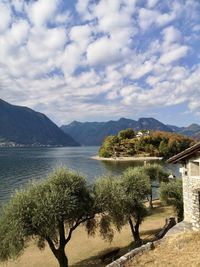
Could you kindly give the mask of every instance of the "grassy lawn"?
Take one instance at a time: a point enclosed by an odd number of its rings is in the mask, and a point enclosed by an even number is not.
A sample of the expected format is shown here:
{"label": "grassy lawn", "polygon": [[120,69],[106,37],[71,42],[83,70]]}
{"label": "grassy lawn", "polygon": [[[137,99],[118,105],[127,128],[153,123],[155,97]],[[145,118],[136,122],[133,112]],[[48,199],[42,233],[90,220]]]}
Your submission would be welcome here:
{"label": "grassy lawn", "polygon": [[[66,252],[68,256],[70,266],[90,267],[95,266],[100,267],[105,266],[107,262],[102,263],[101,256],[111,250],[118,248],[120,247],[119,256],[129,251],[132,245],[132,238],[129,226],[127,224],[120,233],[116,232],[113,242],[111,244],[102,240],[100,236],[97,234],[93,237],[88,237],[87,234],[82,227],[81,227],[74,232],[72,239],[69,244],[66,248]],[[58,264],[47,245],[44,251],[40,251],[34,244],[34,241],[31,241],[29,245],[24,252],[21,257],[14,261],[9,262],[5,264],[0,264],[0,267],[44,267],[57,267]],[[147,216],[141,226],[141,236],[143,239],[152,238],[147,236],[157,232],[165,223],[165,219],[173,215],[171,207],[162,206],[159,201],[154,202],[155,207],[151,215]]]}

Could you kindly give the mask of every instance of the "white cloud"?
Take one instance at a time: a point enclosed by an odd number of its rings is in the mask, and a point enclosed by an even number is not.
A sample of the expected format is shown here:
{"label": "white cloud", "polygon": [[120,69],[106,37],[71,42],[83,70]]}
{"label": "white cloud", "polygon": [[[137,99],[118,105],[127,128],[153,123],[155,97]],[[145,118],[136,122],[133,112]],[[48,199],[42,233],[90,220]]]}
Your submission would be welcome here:
{"label": "white cloud", "polygon": [[79,46],[76,44],[71,44],[66,47],[62,56],[62,62],[61,66],[62,70],[66,77],[71,74],[74,73],[75,69],[79,66],[81,66],[80,57],[81,59],[81,54]]}
{"label": "white cloud", "polygon": [[49,1],[45,0],[39,0],[35,2],[31,2],[27,7],[29,17],[32,23],[36,26],[43,26],[47,24],[50,20],[52,20],[55,14],[59,4],[59,0],[53,0]]}
{"label": "white cloud", "polygon": [[144,8],[141,8],[139,11],[139,24],[141,29],[145,30],[149,28],[153,23],[155,23],[156,18],[159,16],[159,13],[156,11]]}
{"label": "white cloud", "polygon": [[148,8],[152,8],[160,1],[158,0],[147,0],[147,6]]}
{"label": "white cloud", "polygon": [[29,26],[28,22],[24,20],[20,20],[13,23],[11,28],[9,32],[7,32],[7,35],[11,42],[18,46],[24,43],[27,39],[28,38]]}
{"label": "white cloud", "polygon": [[123,78],[123,75],[119,70],[112,66],[108,66],[106,69],[105,74],[105,78],[106,82],[113,82],[114,85],[116,82],[120,83]]}
{"label": "white cloud", "polygon": [[27,44],[27,49],[30,54],[30,56],[34,59],[48,60],[48,59],[53,57],[54,56],[60,51],[64,49],[64,46],[67,40],[67,37],[66,32],[64,28],[55,28],[51,29],[41,28],[40,29],[36,28],[32,28],[30,37]]}
{"label": "white cloud", "polygon": [[11,22],[11,11],[9,6],[2,2],[0,4],[0,15],[1,13],[0,22],[0,33],[5,32],[8,28]]}
{"label": "white cloud", "polygon": [[88,46],[87,53],[87,55],[88,61],[90,65],[107,64],[112,64],[120,60],[122,57],[123,52],[117,43],[113,42],[114,41],[108,38],[104,37],[100,39],[99,39]]}
{"label": "white cloud", "polygon": [[72,27],[69,34],[71,41],[72,41],[79,45],[81,51],[84,51],[87,47],[90,41],[91,29],[88,25],[82,25],[80,26],[76,26]]}
{"label": "white cloud", "polygon": [[83,18],[87,19],[90,17],[89,8],[88,10],[90,0],[86,0],[82,1],[83,0],[78,0],[76,5],[76,9],[77,11]]}
{"label": "white cloud", "polygon": [[70,22],[71,16],[69,12],[63,12],[65,13],[60,13],[56,14],[55,19],[54,17],[54,22],[57,24],[68,24]]}
{"label": "white cloud", "polygon": [[112,32],[116,30],[123,30],[123,28],[129,26],[131,22],[131,21],[130,17],[123,13],[124,12],[120,13],[115,12],[117,13],[110,14],[106,16],[103,16],[99,22],[99,29],[105,32]]}
{"label": "white cloud", "polygon": [[159,14],[158,17],[156,19],[156,24],[159,26],[164,26],[168,24],[176,18],[176,14],[177,13],[173,12],[171,13],[167,14],[169,13]]}
{"label": "white cloud", "polygon": [[162,64],[168,64],[178,60],[186,56],[187,53],[189,49],[187,46],[177,46],[175,47],[171,50],[161,55],[159,62]]}
{"label": "white cloud", "polygon": [[162,31],[164,41],[167,45],[170,44],[174,42],[178,42],[180,40],[181,36],[181,35],[180,31],[175,28],[176,27],[170,26],[166,28]]}
{"label": "white cloud", "polygon": [[138,16],[140,28],[145,31],[146,30],[153,25],[158,27],[162,27],[170,23],[174,20],[179,17],[180,14],[183,10],[183,6],[178,3],[176,2],[177,1],[173,2],[170,8],[172,9],[167,13],[163,13],[158,9],[141,8],[139,11],[139,16]]}
{"label": "white cloud", "polygon": [[153,59],[149,61],[145,61],[142,65],[140,65],[136,67],[135,65],[135,69],[132,70],[132,73],[131,78],[135,80],[135,79],[139,79],[145,75],[149,73],[153,70],[155,62],[155,59]]}
{"label": "white cloud", "polygon": [[192,30],[195,32],[199,32],[200,30],[200,24],[197,24],[193,26]]}
{"label": "white cloud", "polygon": [[[68,78],[67,77],[67,81],[68,85],[74,89],[78,89],[79,90],[74,90],[72,94],[77,95],[75,94],[82,95],[88,95],[89,93],[98,94],[98,91],[97,91],[95,86],[100,83],[101,79],[94,71],[87,71],[89,72],[82,73],[77,76],[72,76]],[[91,87],[94,87],[94,92],[91,91]],[[86,90],[83,89],[86,88]]]}
{"label": "white cloud", "polygon": [[10,1],[16,12],[23,12],[24,8],[24,6],[25,2],[22,0],[12,0]]}
{"label": "white cloud", "polygon": [[107,14],[114,13],[118,12],[121,4],[120,0],[103,0],[99,1],[95,8],[95,15],[99,18],[104,17],[106,13]]}
{"label": "white cloud", "polygon": [[[198,6],[195,1],[175,0],[170,6],[170,1],[148,0],[144,1],[134,0],[120,0],[78,1],[75,5],[76,11],[65,7],[65,0],[42,0],[36,1],[13,0],[0,2],[1,13],[0,34],[0,97],[16,104],[26,105],[46,113],[59,123],[75,119],[100,118],[126,116],[151,109],[181,103],[187,103],[192,112],[198,112],[200,108],[197,100],[200,96],[200,73],[198,65],[198,57],[199,53],[198,38],[199,23],[198,18]],[[191,36],[191,31],[196,35],[195,39]],[[187,56],[190,51],[190,61]]]}
{"label": "white cloud", "polygon": [[107,95],[106,99],[107,98],[109,100],[114,100],[120,97],[119,96],[119,95],[117,91],[110,91]]}

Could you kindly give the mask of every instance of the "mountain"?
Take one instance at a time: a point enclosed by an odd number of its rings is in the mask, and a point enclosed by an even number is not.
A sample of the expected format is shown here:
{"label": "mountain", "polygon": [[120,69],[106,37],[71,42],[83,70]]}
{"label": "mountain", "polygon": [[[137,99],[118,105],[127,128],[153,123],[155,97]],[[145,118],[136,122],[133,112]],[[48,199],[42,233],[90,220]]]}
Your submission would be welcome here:
{"label": "mountain", "polygon": [[181,134],[189,136],[193,136],[200,132],[200,126],[197,124],[192,124],[189,126],[184,128],[181,132]]}
{"label": "mountain", "polygon": [[194,123],[186,127],[179,127],[170,125],[166,125],[173,130],[175,132],[179,133],[183,135],[194,137],[198,135],[200,135],[200,125]]}
{"label": "mountain", "polygon": [[161,122],[153,118],[140,118],[137,123],[138,124],[136,129],[134,130],[140,130],[144,129],[145,131],[145,129],[150,130],[154,130],[170,132],[173,131],[167,126]]}
{"label": "mountain", "polygon": [[124,118],[122,118],[117,121],[99,122],[79,122],[75,121],[67,125],[61,126],[61,129],[66,133],[70,135],[82,145],[101,145],[105,137],[109,135],[115,135],[121,130],[129,128],[132,128],[137,131],[142,130],[155,130],[171,132],[173,131],[172,129],[159,121],[153,118],[141,118],[137,121]]}
{"label": "mountain", "polygon": [[180,132],[186,128],[187,127],[180,127],[172,125],[168,125],[167,123],[167,127],[168,127],[174,132],[180,133]]}
{"label": "mountain", "polygon": [[20,145],[28,145],[49,146],[75,146],[79,145],[72,137],[66,134],[47,117],[43,114],[26,107],[16,106],[10,104],[0,99],[0,143],[8,144],[9,143]]}

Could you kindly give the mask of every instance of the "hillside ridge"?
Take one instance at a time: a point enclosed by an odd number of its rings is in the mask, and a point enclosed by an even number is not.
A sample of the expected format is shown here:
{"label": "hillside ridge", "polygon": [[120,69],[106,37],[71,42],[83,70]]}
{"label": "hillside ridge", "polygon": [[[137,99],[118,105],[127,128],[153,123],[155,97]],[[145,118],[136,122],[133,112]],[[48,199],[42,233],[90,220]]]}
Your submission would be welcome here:
{"label": "hillside ridge", "polygon": [[82,145],[88,146],[97,145],[101,145],[105,137],[111,135],[116,135],[120,131],[129,128],[131,128],[136,131],[145,130],[163,131],[168,132],[173,132],[195,138],[196,140],[200,140],[200,126],[197,124],[192,124],[187,127],[180,127],[172,125],[168,125],[163,123],[156,119],[151,117],[143,117],[136,120],[125,118],[121,118],[115,121],[113,120],[102,122],[84,122],[74,121],[69,124],[61,126],[61,129],[66,133],[70,135]]}
{"label": "hillside ridge", "polygon": [[79,145],[72,137],[65,133],[43,113],[37,112],[27,107],[13,105],[1,99],[0,100],[0,146],[18,146],[16,145],[24,146],[75,146]]}

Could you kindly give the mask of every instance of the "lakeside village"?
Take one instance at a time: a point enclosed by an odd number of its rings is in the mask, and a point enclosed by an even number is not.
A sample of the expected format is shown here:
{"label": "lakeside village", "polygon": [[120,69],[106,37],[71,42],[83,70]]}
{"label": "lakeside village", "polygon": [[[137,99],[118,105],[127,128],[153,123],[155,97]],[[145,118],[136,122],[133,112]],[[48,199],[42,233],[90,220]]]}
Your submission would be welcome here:
{"label": "lakeside village", "polygon": [[[193,139],[173,133],[146,131],[134,132],[131,128],[120,132],[115,136],[107,136],[99,150],[99,156],[106,158],[152,156],[164,158],[170,164],[181,164],[182,179],[175,179],[161,164],[153,163],[138,167],[129,167],[119,176],[110,175],[94,180],[94,184],[88,184],[84,177],[78,173],[64,168],[57,170],[41,181],[29,184],[25,189],[19,190],[3,208],[0,217],[0,260],[7,263],[7,267],[16,266],[33,266],[37,261],[40,266],[56,266],[65,267],[73,265],[84,266],[127,266],[144,266],[144,261],[152,257],[151,251],[154,247],[154,253],[162,247],[160,241],[168,233],[169,237],[181,233],[186,229],[191,232],[200,228],[200,190],[200,143],[196,143]],[[35,245],[45,252],[41,253],[34,249]],[[155,200],[153,196],[156,189],[159,199]],[[170,263],[171,259],[165,255],[165,262]],[[151,260],[153,264],[158,261],[158,256]],[[15,259],[14,263],[9,259]]]}

